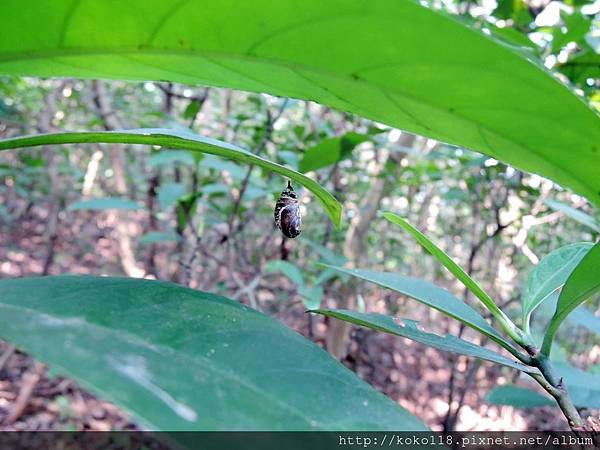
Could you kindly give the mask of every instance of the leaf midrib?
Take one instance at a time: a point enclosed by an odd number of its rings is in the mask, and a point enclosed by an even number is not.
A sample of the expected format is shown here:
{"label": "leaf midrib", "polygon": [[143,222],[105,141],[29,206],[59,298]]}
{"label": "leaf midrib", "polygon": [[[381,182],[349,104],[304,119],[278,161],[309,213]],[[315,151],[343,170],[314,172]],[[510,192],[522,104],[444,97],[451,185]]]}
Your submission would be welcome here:
{"label": "leaf midrib", "polygon": [[[35,316],[47,317],[53,319],[58,317],[62,319],[75,318],[81,319],[85,325],[97,330],[101,333],[116,336],[135,345],[139,345],[152,351],[169,353],[170,352],[181,356],[195,364],[196,363],[189,353],[177,351],[175,348],[161,344],[150,344],[137,335],[128,333],[124,331],[111,328],[89,321],[83,317],[79,316],[64,316],[54,315],[18,305],[2,303],[0,301],[0,309],[5,308],[11,308]],[[220,370],[214,361],[202,355],[197,355],[198,359],[216,374],[235,381],[251,390],[259,396],[266,398],[283,409],[291,412],[304,421],[306,425],[314,429],[319,427],[312,426],[311,419],[306,416],[299,410],[287,404],[282,402],[276,397],[270,395],[246,379],[236,376],[236,374]],[[94,384],[83,379],[83,382],[112,398],[104,389],[99,388]],[[72,373],[69,369],[65,371]]]}
{"label": "leaf midrib", "polygon": [[[0,62],[8,62],[26,59],[34,60],[39,59],[81,56],[118,54],[123,55],[193,55],[200,58],[223,57],[245,61],[247,60],[279,66],[284,66],[294,70],[298,69],[315,73],[322,73],[326,75],[351,80],[356,83],[364,83],[384,93],[393,93],[401,97],[405,97],[442,112],[447,113],[449,112],[445,109],[420,97],[416,97],[390,86],[384,86],[379,83],[361,78],[356,79],[338,72],[330,71],[322,67],[310,66],[281,59],[239,53],[213,52],[195,49],[169,49],[126,47],[97,47],[91,48],[83,47],[63,48],[59,51],[53,50],[40,50],[9,53],[0,53]],[[570,172],[555,164],[545,155],[530,148],[526,145],[511,137],[506,136],[478,120],[459,114],[455,111],[451,114],[465,121],[474,124],[496,136],[511,143],[543,160],[556,173],[560,173],[565,180],[570,180],[571,184],[585,187],[586,194],[590,199],[594,198],[594,188],[573,177]],[[254,80],[243,74],[240,74],[257,83],[272,87],[270,83],[260,80]],[[331,93],[343,102],[352,106],[352,102]],[[219,61],[224,68],[231,71],[233,70]],[[580,98],[583,107],[589,108]],[[494,152],[491,148],[485,151]],[[453,144],[452,139],[449,139],[449,143]],[[280,91],[276,88],[271,89],[275,91]],[[170,70],[168,67],[162,70]],[[355,108],[363,111],[363,108]],[[135,61],[140,64],[143,62]]]}

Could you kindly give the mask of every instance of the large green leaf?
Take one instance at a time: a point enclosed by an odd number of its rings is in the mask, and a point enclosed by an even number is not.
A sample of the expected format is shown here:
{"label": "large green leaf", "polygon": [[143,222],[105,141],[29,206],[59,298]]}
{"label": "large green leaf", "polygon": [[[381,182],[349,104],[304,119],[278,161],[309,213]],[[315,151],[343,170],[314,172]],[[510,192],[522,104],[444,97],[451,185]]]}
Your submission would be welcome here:
{"label": "large green leaf", "polygon": [[575,243],[557,249],[545,256],[529,275],[527,281],[522,297],[523,324],[528,328],[531,314],[543,301],[564,284],[571,273],[577,265],[592,247],[593,243]]}
{"label": "large green leaf", "polygon": [[541,352],[549,356],[553,339],[560,325],[570,312],[594,294],[600,290],[600,242],[598,242],[587,253],[571,273],[564,286],[559,297],[555,312],[546,330]]}
{"label": "large green leaf", "polygon": [[476,311],[468,305],[455,297],[449,292],[431,283],[421,279],[409,277],[387,272],[380,272],[362,269],[351,269],[321,264],[342,273],[348,274],[393,290],[414,299],[447,315],[460,321],[490,338],[514,354],[519,352],[505,339]]}
{"label": "large green leaf", "polygon": [[539,173],[590,198],[595,203],[600,205],[600,120],[596,114],[539,64],[526,59],[519,47],[502,42],[450,16],[413,0],[304,0],[300,8],[295,0],[212,1],[148,0],[110,1],[82,0],[3,0],[0,4],[2,23],[0,46],[0,73],[36,76],[63,76],[144,80],[165,80],[221,86],[318,101],[395,127],[483,152],[527,171]]}
{"label": "large green leaf", "polygon": [[223,297],[161,282],[122,278],[57,276],[0,280],[0,336],[16,343],[57,371],[73,377],[95,392],[127,409],[146,426],[155,430],[344,430],[425,429],[422,424],[403,409],[365,383],[311,342],[267,316]]}
{"label": "large green leaf", "polygon": [[485,399],[488,403],[495,405],[506,405],[521,408],[528,408],[548,406],[557,406],[557,403],[551,398],[530,389],[512,385],[505,385],[494,388],[486,394]]}
{"label": "large green leaf", "polygon": [[256,165],[289,178],[302,185],[314,194],[322,204],[336,226],[339,226],[341,218],[341,206],[333,196],[315,181],[308,177],[293,170],[260,157],[244,149],[224,142],[187,132],[182,132],[164,129],[135,129],[137,130],[51,133],[0,140],[0,150],[11,149],[44,145],[82,143],[116,143],[156,145],[171,148],[185,149],[215,155],[244,163]]}
{"label": "large green leaf", "polygon": [[407,338],[441,350],[474,357],[508,366],[525,372],[538,373],[536,368],[530,367],[510,359],[484,347],[469,342],[451,335],[441,335],[424,331],[417,321],[402,318],[402,319],[379,314],[371,314],[345,310],[335,310],[321,309],[310,311],[376,330]]}

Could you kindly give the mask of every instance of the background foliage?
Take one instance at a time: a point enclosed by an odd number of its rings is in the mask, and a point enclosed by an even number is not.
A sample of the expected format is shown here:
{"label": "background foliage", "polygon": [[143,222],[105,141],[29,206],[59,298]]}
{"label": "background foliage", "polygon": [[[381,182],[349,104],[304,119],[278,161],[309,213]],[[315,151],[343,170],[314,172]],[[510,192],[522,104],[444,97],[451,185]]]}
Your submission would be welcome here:
{"label": "background foliage", "polygon": [[[267,59],[269,51],[285,51],[288,64],[251,64],[246,60],[201,56],[192,64],[175,56],[148,54],[131,57],[61,51],[80,42],[87,25],[76,17],[93,4],[82,1],[66,34],[50,33],[45,41],[16,39],[18,20],[3,29],[0,69],[3,73],[50,75],[88,76],[86,65],[101,60],[111,75],[130,79],[169,78],[190,82],[224,80],[227,86],[324,101],[338,109],[290,98],[164,82],[60,80],[3,76],[0,83],[0,131],[3,137],[67,130],[111,130],[141,128],[169,128],[222,140],[295,170],[306,171],[344,205],[341,227],[338,231],[310,192],[300,189],[305,228],[299,240],[285,241],[272,226],[272,208],[285,180],[264,169],[181,149],[163,151],[145,146],[81,144],[0,154],[0,256],[2,277],[72,273],[148,276],[227,296],[280,319],[330,351],[352,369],[435,428],[503,427],[553,427],[534,413],[523,416],[488,404],[545,407],[547,398],[513,368],[480,363],[360,329],[351,333],[348,325],[304,313],[304,309],[338,308],[407,318],[403,331],[386,322],[391,334],[410,333],[429,343],[446,332],[483,346],[485,338],[394,291],[362,283],[330,267],[347,264],[422,278],[442,286],[489,319],[466,289],[416,246],[408,234],[376,213],[382,208],[407,218],[464,267],[518,324],[533,311],[531,331],[541,337],[559,299],[535,285],[536,276],[578,257],[559,247],[599,239],[598,214],[590,202],[597,202],[599,164],[592,147],[599,142],[598,112],[598,4],[589,2],[510,2],[430,2],[433,8],[453,16],[452,20],[405,2],[395,6],[411,17],[404,41],[419,40],[431,53],[407,49],[403,55],[413,69],[400,73],[394,65],[351,77],[366,62],[347,55],[345,47],[384,59],[387,47],[352,40],[352,20],[316,25],[304,50],[281,48],[294,33],[254,46],[256,55]],[[598,299],[576,309],[561,329],[552,356],[560,363],[577,406],[589,412],[598,407]],[[177,43],[170,38],[195,23],[169,25],[158,5],[145,2],[145,8],[168,25],[157,28],[150,46],[211,46],[211,41]],[[380,16],[389,3],[374,4],[371,19],[362,25],[390,43],[398,27],[380,28]],[[109,28],[113,10],[94,15],[113,35],[138,41],[144,30]],[[335,60],[320,60],[323,37],[334,24],[339,41]],[[461,22],[493,34],[503,45],[462,30]],[[521,58],[538,59],[555,73],[556,81]],[[248,43],[231,31],[231,50],[247,49]],[[40,52],[16,66],[14,54],[27,54],[37,45]],[[214,69],[213,79],[197,80],[197,67]],[[70,11],[66,2],[57,2],[51,13],[62,17]],[[548,159],[542,162],[524,147],[544,148]],[[333,75],[302,67],[305,63],[340,71]],[[421,34],[421,21],[439,29],[439,35]],[[390,89],[399,76],[410,95]],[[387,125],[397,126],[438,140],[401,132]],[[498,105],[520,105],[508,115]],[[580,99],[573,98],[561,82],[573,88]],[[227,7],[214,13],[216,26]],[[428,82],[434,72],[448,78]],[[488,68],[490,72],[473,72],[472,66]],[[521,297],[531,307],[521,312]],[[499,347],[489,343],[494,360]],[[558,103],[545,103],[549,92]],[[340,109],[376,119],[377,123]],[[258,29],[255,37],[273,31]],[[43,26],[28,19],[28,27]],[[376,96],[373,86],[384,86]]]}

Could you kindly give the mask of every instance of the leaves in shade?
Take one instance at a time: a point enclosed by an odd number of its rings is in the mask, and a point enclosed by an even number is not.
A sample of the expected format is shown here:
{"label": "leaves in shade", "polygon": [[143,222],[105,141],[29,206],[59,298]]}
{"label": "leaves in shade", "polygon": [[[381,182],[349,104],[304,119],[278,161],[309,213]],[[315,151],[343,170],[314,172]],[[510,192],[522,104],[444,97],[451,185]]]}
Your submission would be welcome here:
{"label": "leaves in shade", "polygon": [[295,171],[255,155],[248,151],[241,148],[224,142],[190,133],[163,129],[138,129],[134,130],[95,132],[71,132],[34,135],[0,140],[0,150],[46,145],[76,143],[115,143],[155,145],[170,148],[185,149],[215,155],[242,163],[256,165],[273,172],[289,178],[302,185],[314,194],[324,207],[336,227],[340,225],[341,215],[341,206],[335,198],[315,181]]}
{"label": "leaves in shade", "polygon": [[485,399],[488,403],[495,405],[503,405],[512,406],[518,408],[530,408],[548,406],[557,406],[556,402],[551,398],[541,394],[533,390],[513,385],[503,385],[493,389],[486,394]]}
{"label": "leaves in shade", "polygon": [[155,167],[160,167],[167,166],[179,163],[191,166],[195,165],[195,161],[193,156],[190,152],[183,150],[165,150],[152,154],[148,160],[150,166]]}
{"label": "leaves in shade", "polygon": [[462,322],[466,325],[480,332],[506,348],[514,348],[511,343],[506,340],[475,310],[455,297],[449,292],[433,284],[421,279],[385,272],[380,272],[362,269],[352,269],[323,265],[342,273],[348,274],[393,290],[416,300]]}
{"label": "leaves in shade", "polygon": [[592,247],[593,243],[575,243],[557,249],[545,256],[528,276],[527,283],[522,296],[523,323],[529,324],[531,314],[536,308],[556,290],[562,287],[573,270]]}
{"label": "leaves in shade", "polygon": [[281,273],[291,280],[296,286],[298,294],[302,297],[303,304],[308,309],[314,309],[319,307],[323,296],[323,288],[320,286],[310,286],[306,284],[300,268],[286,261],[280,260],[271,260],[266,265],[264,271],[266,273]]}
{"label": "leaves in shade", "polygon": [[[76,379],[89,389],[129,411],[145,426],[155,430],[397,430],[425,430],[424,426],[406,411],[365,383],[316,345],[267,316],[223,297],[162,282],[122,278],[57,276],[0,280],[0,337],[13,341],[58,372]],[[308,395],[316,386],[320,389],[318,395]]]}
{"label": "leaves in shade", "polygon": [[185,185],[181,183],[174,182],[160,185],[157,194],[157,198],[161,209],[165,210],[175,205],[178,199],[182,197],[187,194],[187,189]]}
{"label": "leaves in shade", "polygon": [[336,310],[320,309],[311,311],[375,330],[407,338],[435,348],[441,350],[474,357],[508,366],[526,372],[536,373],[538,370],[515,361],[486,348],[450,335],[441,335],[424,331],[417,321],[397,318],[379,314],[373,314],[344,310]]}
{"label": "leaves in shade", "polygon": [[578,407],[600,409],[600,375],[591,373],[585,372],[568,364],[564,363],[555,363],[556,370],[561,377],[563,377],[568,389],[569,394],[574,404]]}
{"label": "leaves in shade", "polygon": [[541,352],[549,356],[555,334],[563,320],[568,316],[570,312],[594,294],[600,290],[600,242],[594,245],[581,260],[571,273],[566,282],[560,294],[557,304],[555,312],[546,330]]}
{"label": "leaves in shade", "polygon": [[[455,17],[413,1],[306,0],[299,9],[296,0],[279,0],[275,8],[270,0],[222,3],[213,1],[133,0],[99,7],[97,1],[81,0],[74,9],[72,0],[29,0],[25,9],[21,0],[0,1],[0,15],[3,19],[3,38],[0,42],[0,74],[52,77],[80,77],[137,80],[166,80],[191,84],[211,85],[311,100],[448,143],[480,151],[524,170],[548,177],[600,204],[600,178],[596,172],[600,162],[600,128],[598,115],[538,63],[533,63],[516,47],[487,35]],[[501,6],[505,15],[520,23],[528,13],[527,9]],[[500,4],[523,4],[504,0]]]}
{"label": "leaves in shade", "polygon": [[152,232],[149,232],[145,234],[140,238],[139,243],[144,246],[153,244],[161,242],[176,242],[179,240],[179,236],[175,233],[171,232],[163,232],[156,231]]}
{"label": "leaves in shade", "polygon": [[289,279],[297,285],[300,286],[304,284],[304,279],[302,273],[298,267],[293,264],[283,260],[270,260],[266,265],[264,271],[266,273],[281,273],[288,277]]}
{"label": "leaves in shade", "polygon": [[586,226],[595,232],[600,234],[600,225],[596,219],[590,215],[586,213],[567,204],[560,202],[552,200],[546,200],[545,203],[551,208],[562,213],[581,224]]}
{"label": "leaves in shade", "polygon": [[320,286],[316,286],[310,287],[305,285],[298,287],[298,292],[302,297],[303,304],[305,308],[310,310],[318,308],[320,306],[323,296],[323,288]]}
{"label": "leaves in shade", "polygon": [[304,172],[313,171],[336,163],[342,160],[350,157],[352,152],[356,146],[373,138],[368,134],[362,134],[354,132],[349,132],[341,136],[329,138],[323,140],[314,146],[307,149],[299,163],[299,171]]}
{"label": "leaves in shade", "polygon": [[583,327],[589,331],[600,335],[600,317],[596,316],[594,312],[582,306],[579,306],[573,310],[567,319],[571,324]]}
{"label": "leaves in shade", "polygon": [[427,251],[431,254],[480,300],[486,307],[489,311],[501,314],[499,309],[491,298],[469,275],[432,241],[426,236],[401,217],[391,212],[384,212],[383,215],[389,221],[400,226],[405,230],[410,233],[413,238]]}
{"label": "leaves in shade", "polygon": [[70,204],[67,208],[68,211],[90,210],[92,211],[115,210],[142,210],[144,208],[132,200],[124,198],[110,197],[106,197],[102,198],[95,198],[77,201]]}

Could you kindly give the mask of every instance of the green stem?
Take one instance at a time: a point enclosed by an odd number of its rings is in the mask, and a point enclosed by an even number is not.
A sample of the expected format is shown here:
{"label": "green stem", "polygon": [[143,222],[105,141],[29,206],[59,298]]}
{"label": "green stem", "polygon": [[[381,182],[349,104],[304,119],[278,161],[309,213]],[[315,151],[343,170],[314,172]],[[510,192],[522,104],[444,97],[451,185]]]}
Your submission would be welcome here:
{"label": "green stem", "polygon": [[549,359],[537,349],[532,349],[535,353],[532,355],[534,363],[539,369],[541,374],[532,373],[528,374],[533,378],[555,399],[568,421],[570,427],[574,430],[580,429],[583,426],[584,422],[572,401],[562,378],[557,375]]}

